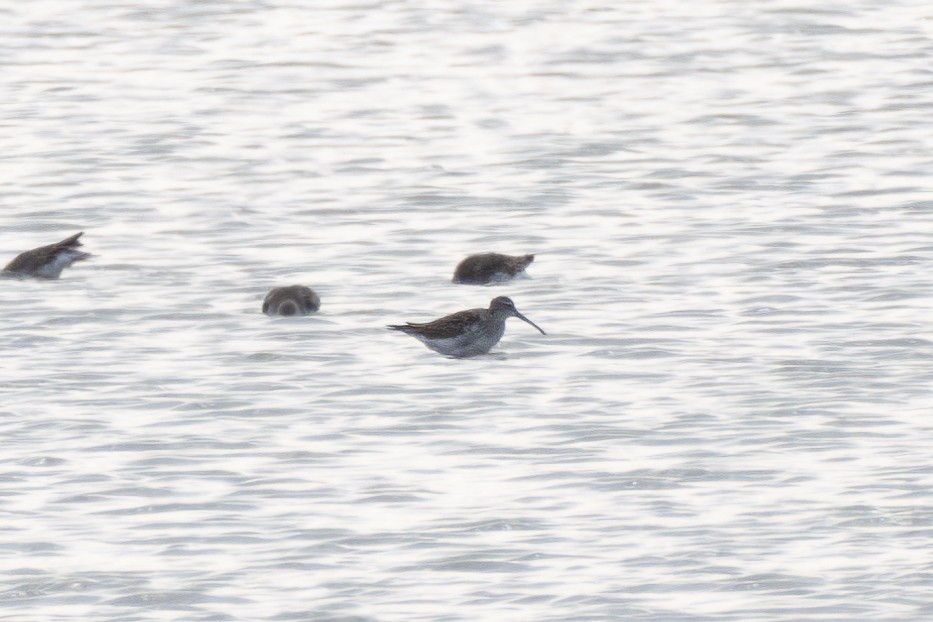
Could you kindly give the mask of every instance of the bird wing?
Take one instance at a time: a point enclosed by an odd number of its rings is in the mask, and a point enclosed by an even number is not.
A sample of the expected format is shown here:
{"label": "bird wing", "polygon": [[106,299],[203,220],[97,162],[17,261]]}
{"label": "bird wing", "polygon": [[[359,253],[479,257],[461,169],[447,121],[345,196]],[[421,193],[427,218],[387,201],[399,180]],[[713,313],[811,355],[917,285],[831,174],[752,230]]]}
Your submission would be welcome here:
{"label": "bird wing", "polygon": [[62,249],[71,247],[82,246],[82,244],[78,239],[83,235],[83,231],[75,234],[56,244],[49,245],[58,249]]}
{"label": "bird wing", "polygon": [[59,252],[83,245],[79,240],[83,232],[79,232],[71,236],[60,242],[23,252],[11,261],[5,268],[6,271],[16,272],[19,271],[32,271],[53,261]]}
{"label": "bird wing", "polygon": [[458,312],[428,323],[409,323],[404,328],[409,327],[422,336],[432,339],[440,339],[453,338],[474,330],[481,322],[481,313],[485,309],[473,309]]}

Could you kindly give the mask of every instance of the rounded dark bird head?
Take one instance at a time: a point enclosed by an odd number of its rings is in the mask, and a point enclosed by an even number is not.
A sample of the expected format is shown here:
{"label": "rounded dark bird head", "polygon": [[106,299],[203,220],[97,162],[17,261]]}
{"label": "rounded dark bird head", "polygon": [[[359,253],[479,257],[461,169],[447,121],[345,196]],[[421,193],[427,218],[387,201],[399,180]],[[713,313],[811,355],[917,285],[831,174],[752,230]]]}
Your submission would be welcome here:
{"label": "rounded dark bird head", "polygon": [[299,308],[297,304],[294,300],[286,300],[279,304],[277,309],[277,313],[282,316],[292,316],[299,315]]}
{"label": "rounded dark bird head", "polygon": [[283,287],[276,287],[269,291],[264,300],[262,307],[262,312],[268,315],[293,316],[310,314],[320,309],[320,298],[310,287],[299,285]]}
{"label": "rounded dark bird head", "polygon": [[518,318],[533,326],[543,334],[547,334],[542,329],[533,322],[518,311],[513,301],[509,298],[504,296],[500,296],[493,299],[490,304],[489,311],[493,316],[506,318],[513,316]]}

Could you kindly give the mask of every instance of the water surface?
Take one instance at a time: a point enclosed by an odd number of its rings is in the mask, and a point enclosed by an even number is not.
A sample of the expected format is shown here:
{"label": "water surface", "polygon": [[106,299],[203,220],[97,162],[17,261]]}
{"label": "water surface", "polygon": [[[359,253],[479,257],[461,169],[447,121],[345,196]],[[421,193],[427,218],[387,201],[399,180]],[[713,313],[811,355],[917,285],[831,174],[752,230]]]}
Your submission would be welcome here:
{"label": "water surface", "polygon": [[[98,255],[55,280],[0,282],[0,517],[0,608],[10,619],[77,620],[551,621],[582,620],[925,620],[933,616],[933,468],[930,464],[933,338],[929,328],[933,247],[931,22],[925,3],[868,1],[813,7],[795,2],[493,3],[201,2],[96,3],[50,0],[8,6],[1,29],[1,261],[84,229],[86,249]],[[467,361],[443,358],[383,326],[482,306],[505,294],[549,335],[514,320],[492,354]],[[466,253],[537,253],[529,278],[491,287],[453,286],[452,269]],[[322,296],[322,312],[310,318],[269,319],[258,311],[269,287],[308,284]]]}

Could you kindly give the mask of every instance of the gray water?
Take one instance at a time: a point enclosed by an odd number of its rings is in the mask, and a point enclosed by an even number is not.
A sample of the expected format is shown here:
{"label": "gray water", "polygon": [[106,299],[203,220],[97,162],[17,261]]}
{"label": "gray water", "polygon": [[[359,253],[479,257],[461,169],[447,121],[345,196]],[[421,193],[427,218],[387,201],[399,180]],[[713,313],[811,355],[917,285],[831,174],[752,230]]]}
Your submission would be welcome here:
{"label": "gray water", "polygon": [[[933,284],[933,16],[926,2],[382,2],[48,2],[7,3],[1,19],[0,261],[82,230],[93,260],[73,266],[59,281],[0,281],[0,617],[12,620],[564,621],[569,620],[933,620]],[[491,354],[466,361],[444,358],[384,326],[486,305],[495,295],[508,295],[548,336],[515,319]],[[463,255],[487,251],[538,254],[527,279],[489,287],[453,286],[449,276]],[[258,311],[270,286],[312,285],[324,301],[316,317],[269,319]]]}

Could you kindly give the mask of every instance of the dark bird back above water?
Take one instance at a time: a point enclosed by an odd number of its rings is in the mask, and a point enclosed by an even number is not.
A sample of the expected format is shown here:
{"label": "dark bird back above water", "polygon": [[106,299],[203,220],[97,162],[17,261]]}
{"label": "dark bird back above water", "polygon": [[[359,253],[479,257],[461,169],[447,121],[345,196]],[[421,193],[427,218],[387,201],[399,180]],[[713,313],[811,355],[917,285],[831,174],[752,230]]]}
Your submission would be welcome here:
{"label": "dark bird back above water", "polygon": [[317,311],[320,307],[320,298],[311,288],[299,285],[273,288],[265,297],[262,307],[262,312],[271,316],[275,315],[288,316],[306,315]]}
{"label": "dark bird back above water", "polygon": [[453,283],[466,284],[485,284],[505,281],[520,275],[524,275],[525,268],[533,262],[535,255],[512,256],[496,253],[482,253],[469,256],[461,261],[456,267],[453,279]]}
{"label": "dark bird back above water", "polygon": [[499,342],[504,333],[506,320],[510,317],[516,317],[530,324],[544,334],[543,330],[519,312],[510,298],[502,296],[493,299],[488,309],[473,309],[458,312],[428,323],[408,323],[404,325],[391,325],[387,328],[403,332],[421,341],[429,348],[444,355],[456,357],[469,357],[484,354]]}
{"label": "dark bird back above water", "polygon": [[69,267],[73,262],[91,258],[91,254],[77,250],[83,244],[78,240],[84,233],[79,232],[57,243],[23,252],[13,259],[3,270],[4,274],[22,277],[35,277],[51,279],[57,279],[64,268]]}

